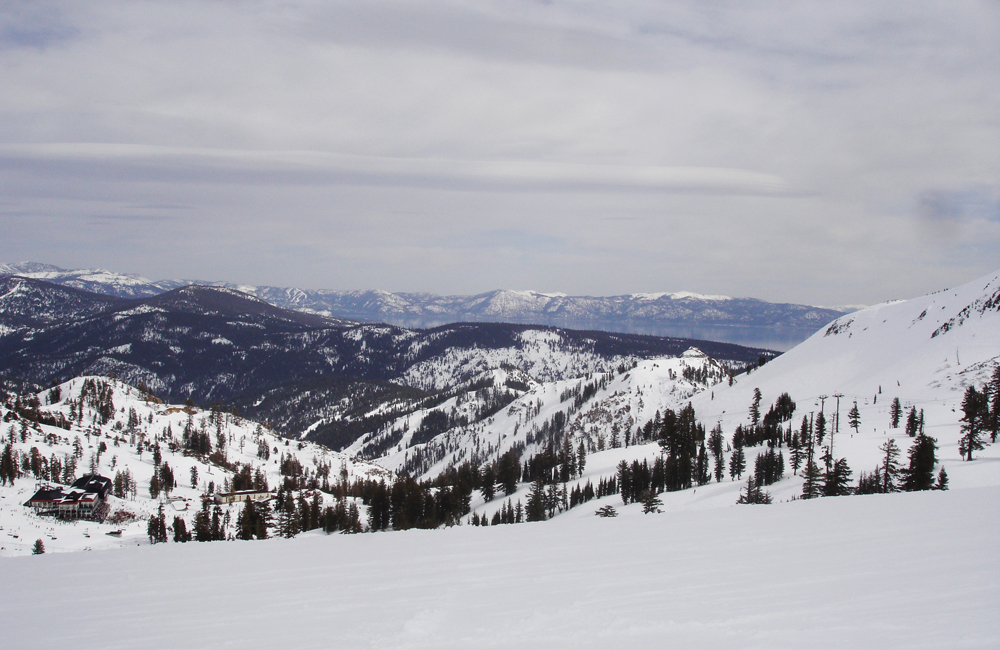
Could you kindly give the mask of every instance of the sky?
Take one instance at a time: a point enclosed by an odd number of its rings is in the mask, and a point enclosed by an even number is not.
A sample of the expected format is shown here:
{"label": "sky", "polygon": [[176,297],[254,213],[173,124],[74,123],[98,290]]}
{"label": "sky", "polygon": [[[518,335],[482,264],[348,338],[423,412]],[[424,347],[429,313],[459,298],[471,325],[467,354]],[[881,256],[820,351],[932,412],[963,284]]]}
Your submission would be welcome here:
{"label": "sky", "polygon": [[686,2],[391,2],[183,0],[84,3],[8,0],[0,5],[0,261],[38,261],[69,268],[104,268],[156,278],[191,278],[283,286],[469,294],[502,288],[599,295],[680,290],[832,306],[905,298],[963,283],[1000,268],[1000,8],[996,1]]}

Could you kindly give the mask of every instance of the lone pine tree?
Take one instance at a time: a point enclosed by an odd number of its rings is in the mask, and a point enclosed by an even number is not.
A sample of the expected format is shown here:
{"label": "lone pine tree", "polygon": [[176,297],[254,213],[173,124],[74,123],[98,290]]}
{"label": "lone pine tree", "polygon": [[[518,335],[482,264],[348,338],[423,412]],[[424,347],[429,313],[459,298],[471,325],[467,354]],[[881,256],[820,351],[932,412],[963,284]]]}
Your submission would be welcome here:
{"label": "lone pine tree", "polygon": [[849,426],[855,430],[855,433],[858,433],[861,420],[860,417],[860,413],[858,407],[856,399],[853,403],[853,405],[848,414],[848,422]]}
{"label": "lone pine tree", "polygon": [[898,428],[900,422],[902,411],[900,401],[898,397],[894,397],[890,406],[890,420],[891,428]]}

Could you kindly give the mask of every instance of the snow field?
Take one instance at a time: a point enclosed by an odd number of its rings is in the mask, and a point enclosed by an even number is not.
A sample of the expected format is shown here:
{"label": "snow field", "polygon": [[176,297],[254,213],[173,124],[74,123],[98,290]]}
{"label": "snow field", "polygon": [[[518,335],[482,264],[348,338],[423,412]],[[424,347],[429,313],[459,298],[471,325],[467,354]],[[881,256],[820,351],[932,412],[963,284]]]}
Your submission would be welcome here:
{"label": "snow field", "polygon": [[993,610],[1000,587],[1000,560],[994,544],[1000,529],[1000,487],[842,498],[650,515],[630,511],[615,519],[562,517],[547,523],[349,536],[310,534],[289,540],[153,546],[96,553],[13,558],[0,562],[0,621],[5,648],[224,648],[612,648],[996,648],[1000,642],[1000,621]]}

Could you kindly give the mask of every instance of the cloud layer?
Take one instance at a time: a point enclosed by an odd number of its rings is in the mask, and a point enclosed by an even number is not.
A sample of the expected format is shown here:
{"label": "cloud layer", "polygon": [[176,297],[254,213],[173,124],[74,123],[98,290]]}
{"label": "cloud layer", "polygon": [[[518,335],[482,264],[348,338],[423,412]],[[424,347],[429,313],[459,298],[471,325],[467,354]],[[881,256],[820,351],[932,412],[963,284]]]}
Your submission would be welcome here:
{"label": "cloud layer", "polygon": [[476,292],[501,287],[597,294],[684,290],[823,304],[866,303],[941,288],[994,269],[1000,244],[1000,13],[995,3],[631,3],[604,6],[586,2],[112,2],[11,2],[0,13],[0,256],[75,266],[107,266],[155,277],[182,276],[311,287]]}

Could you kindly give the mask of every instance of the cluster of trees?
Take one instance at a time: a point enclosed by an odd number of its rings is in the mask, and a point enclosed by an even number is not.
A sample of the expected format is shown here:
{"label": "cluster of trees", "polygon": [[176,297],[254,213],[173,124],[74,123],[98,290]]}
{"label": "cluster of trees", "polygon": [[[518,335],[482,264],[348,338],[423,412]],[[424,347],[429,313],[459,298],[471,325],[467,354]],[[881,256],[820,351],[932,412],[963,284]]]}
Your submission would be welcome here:
{"label": "cluster of trees", "polygon": [[855,494],[864,494],[887,493],[902,491],[917,491],[933,489],[943,490],[947,489],[948,481],[947,473],[943,467],[938,471],[936,481],[935,475],[937,440],[924,434],[919,434],[909,449],[907,466],[902,466],[899,462],[901,451],[893,438],[888,440],[878,448],[882,453],[882,463],[870,473],[861,473],[858,484],[854,491]]}
{"label": "cluster of trees", "polygon": [[443,485],[447,479],[439,479],[437,487],[429,482],[421,483],[411,477],[403,476],[388,484],[383,480],[378,481],[370,480],[356,482],[356,486],[363,503],[368,506],[368,528],[373,531],[392,529],[399,530],[414,528],[436,528],[442,525],[454,525],[469,513],[473,484],[470,476],[465,480],[457,480],[455,485]]}
{"label": "cluster of trees", "polygon": [[47,458],[43,456],[37,447],[32,447],[28,453],[19,452],[14,446],[12,442],[8,441],[0,454],[0,485],[13,484],[16,479],[22,476],[32,475],[37,480],[46,480],[55,483],[70,484],[76,480],[77,456],[71,455],[61,458],[54,453]]}
{"label": "cluster of trees", "polygon": [[973,460],[973,453],[985,448],[987,433],[991,443],[995,443],[1000,429],[1000,364],[994,368],[991,379],[980,390],[971,385],[967,388],[962,401],[961,436],[959,440],[959,452],[968,461]]}
{"label": "cluster of trees", "polygon": [[[922,409],[918,412],[915,406],[911,406],[910,410],[907,413],[905,423],[905,431],[907,436],[911,437],[915,437],[918,433],[922,433],[924,429],[924,415]],[[904,410],[898,397],[895,397],[890,404],[890,424],[891,428],[899,428],[902,418]],[[849,414],[849,418],[857,418],[855,402],[855,407],[851,414]],[[856,425],[852,423],[851,426],[857,429]]]}
{"label": "cluster of trees", "polygon": [[79,399],[70,405],[71,417],[74,413],[78,422],[82,421],[84,407],[88,406],[94,410],[101,425],[107,424],[115,414],[115,406],[113,400],[113,387],[111,383],[94,378],[84,380],[81,390]]}
{"label": "cluster of trees", "polygon": [[137,483],[133,476],[128,468],[117,471],[113,480],[113,492],[114,496],[124,499],[129,498],[134,498],[137,493]]}
{"label": "cluster of trees", "polygon": [[154,456],[154,460],[160,460],[160,462],[155,462],[155,468],[149,483],[149,488],[150,498],[157,499],[161,492],[169,497],[170,492],[177,486],[172,468],[158,456]]}

